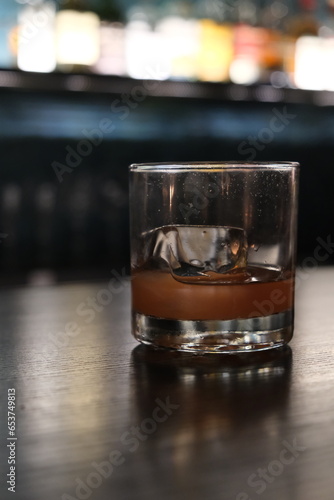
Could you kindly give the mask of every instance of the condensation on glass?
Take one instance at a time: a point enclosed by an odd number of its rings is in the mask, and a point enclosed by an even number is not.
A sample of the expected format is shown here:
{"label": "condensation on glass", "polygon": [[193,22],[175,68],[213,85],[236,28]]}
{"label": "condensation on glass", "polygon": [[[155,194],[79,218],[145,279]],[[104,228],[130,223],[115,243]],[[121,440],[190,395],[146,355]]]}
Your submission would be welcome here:
{"label": "condensation on glass", "polygon": [[131,259],[132,285],[132,321],[133,335],[141,342],[161,347],[198,352],[236,352],[266,349],[281,346],[290,341],[293,331],[297,196],[299,164],[290,162],[256,163],[207,163],[139,164],[130,166]]}

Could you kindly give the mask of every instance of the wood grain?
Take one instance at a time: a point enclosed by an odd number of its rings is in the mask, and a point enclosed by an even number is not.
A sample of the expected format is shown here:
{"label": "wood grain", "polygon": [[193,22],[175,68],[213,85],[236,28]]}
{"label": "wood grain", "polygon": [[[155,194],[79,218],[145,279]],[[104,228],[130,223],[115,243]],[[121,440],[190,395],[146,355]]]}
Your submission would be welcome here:
{"label": "wood grain", "polygon": [[[152,350],[136,343],[130,335],[130,315],[129,288],[126,284],[108,301],[105,284],[66,285],[38,288],[4,289],[0,291],[1,333],[1,360],[0,367],[1,397],[0,420],[1,500],[14,497],[7,490],[6,405],[8,387],[15,387],[17,392],[17,490],[14,498],[22,500],[84,499],[101,500],[165,500],[169,499],[222,500],[333,500],[334,496],[334,308],[334,268],[324,268],[304,274],[297,290],[296,329],[290,347],[265,353],[236,356],[212,355],[202,356]],[[95,311],[87,302],[97,297],[103,298],[106,305]]]}

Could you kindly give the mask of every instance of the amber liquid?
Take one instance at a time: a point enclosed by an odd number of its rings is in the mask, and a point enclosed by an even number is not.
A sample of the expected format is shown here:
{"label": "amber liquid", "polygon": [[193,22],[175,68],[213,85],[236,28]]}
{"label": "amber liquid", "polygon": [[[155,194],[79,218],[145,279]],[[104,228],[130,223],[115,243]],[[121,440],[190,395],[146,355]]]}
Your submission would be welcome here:
{"label": "amber liquid", "polygon": [[258,267],[250,267],[233,275],[227,276],[228,283],[211,284],[207,281],[206,283],[185,283],[175,280],[168,271],[156,269],[145,269],[135,270],[132,275],[132,303],[134,311],[144,315],[167,319],[188,320],[229,320],[239,318],[252,318],[271,315],[293,309],[294,289],[294,279],[290,276],[282,278],[278,272],[270,269]]}

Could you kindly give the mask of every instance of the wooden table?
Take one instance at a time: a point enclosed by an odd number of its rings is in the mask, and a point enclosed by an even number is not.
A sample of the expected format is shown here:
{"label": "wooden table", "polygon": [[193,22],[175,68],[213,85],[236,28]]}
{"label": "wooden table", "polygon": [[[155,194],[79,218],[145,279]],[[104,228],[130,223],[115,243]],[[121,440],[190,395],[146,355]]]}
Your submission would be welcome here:
{"label": "wooden table", "polygon": [[[289,348],[241,356],[195,356],[151,350],[138,344],[130,335],[129,283],[123,281],[108,294],[106,284],[80,284],[0,290],[1,326],[1,431],[0,448],[1,472],[0,497],[27,500],[79,499],[106,500],[256,500],[334,500],[334,268],[320,268],[312,272],[304,271],[297,290],[296,326],[294,338]],[[16,440],[7,440],[7,390],[16,390]],[[14,441],[16,494],[7,491],[8,456]]]}

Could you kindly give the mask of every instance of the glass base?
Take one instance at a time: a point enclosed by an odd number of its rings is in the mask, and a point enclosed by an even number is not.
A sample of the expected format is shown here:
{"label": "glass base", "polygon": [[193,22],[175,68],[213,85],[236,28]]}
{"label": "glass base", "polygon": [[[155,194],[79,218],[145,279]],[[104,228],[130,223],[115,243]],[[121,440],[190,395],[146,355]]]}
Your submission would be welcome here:
{"label": "glass base", "polygon": [[233,353],[255,351],[280,347],[291,340],[293,331],[293,309],[268,316],[245,319],[192,321],[184,320],[173,320],[144,315],[133,311],[132,324],[133,336],[142,343],[159,347],[191,352],[210,353]]}

